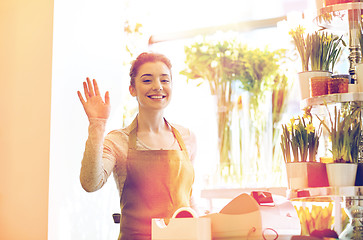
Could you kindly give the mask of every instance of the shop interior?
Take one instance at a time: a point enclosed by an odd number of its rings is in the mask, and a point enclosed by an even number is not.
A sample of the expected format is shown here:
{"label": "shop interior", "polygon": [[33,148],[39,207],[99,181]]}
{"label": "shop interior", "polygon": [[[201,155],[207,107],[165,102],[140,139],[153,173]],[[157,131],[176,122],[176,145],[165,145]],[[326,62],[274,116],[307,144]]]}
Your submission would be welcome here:
{"label": "shop interior", "polygon": [[[88,120],[76,95],[86,77],[94,78],[102,84],[101,92],[109,90],[112,101],[111,115],[106,132],[129,125],[137,113],[137,102],[129,94],[129,70],[131,60],[141,52],[148,51],[160,52],[168,56],[173,64],[173,99],[166,113],[169,121],[185,125],[195,133],[197,140],[197,156],[194,165],[195,176],[193,194],[197,207],[183,227],[196,229],[195,236],[182,237],[184,230],[155,226],[155,239],[322,239],[327,236],[336,239],[363,239],[363,149],[361,105],[363,98],[363,31],[362,18],[363,2],[344,0],[264,0],[256,1],[234,0],[217,1],[193,0],[176,1],[154,0],[109,0],[103,1],[57,0],[13,1],[5,0],[0,6],[0,22],[10,22],[0,27],[0,31],[5,38],[0,41],[0,52],[6,53],[0,63],[0,77],[6,79],[1,104],[4,114],[1,120],[2,161],[6,173],[1,176],[0,201],[0,239],[46,239],[53,240],[76,239],[117,239],[120,227],[114,216],[120,213],[120,199],[112,176],[103,188],[91,194],[84,191],[80,185],[79,176],[84,147],[88,132]],[[331,173],[330,167],[346,164],[354,169]],[[214,227],[213,222],[221,221],[221,230]],[[238,231],[232,227],[235,221]]]}

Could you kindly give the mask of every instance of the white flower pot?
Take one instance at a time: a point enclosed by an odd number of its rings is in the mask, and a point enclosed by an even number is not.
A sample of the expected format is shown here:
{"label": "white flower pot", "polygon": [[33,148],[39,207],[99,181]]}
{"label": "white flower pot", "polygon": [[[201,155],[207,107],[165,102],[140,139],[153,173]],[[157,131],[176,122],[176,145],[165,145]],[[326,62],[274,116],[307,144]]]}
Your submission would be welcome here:
{"label": "white flower pot", "polygon": [[358,164],[354,163],[328,163],[330,164],[326,164],[327,173],[328,177],[329,185],[334,187],[347,186],[355,186],[356,175],[357,171]]}
{"label": "white flower pot", "polygon": [[311,77],[326,76],[331,77],[332,73],[328,71],[303,71],[305,72],[300,72],[299,71],[298,76],[300,87],[300,91],[301,99],[305,99],[310,97],[310,86],[309,81]]}

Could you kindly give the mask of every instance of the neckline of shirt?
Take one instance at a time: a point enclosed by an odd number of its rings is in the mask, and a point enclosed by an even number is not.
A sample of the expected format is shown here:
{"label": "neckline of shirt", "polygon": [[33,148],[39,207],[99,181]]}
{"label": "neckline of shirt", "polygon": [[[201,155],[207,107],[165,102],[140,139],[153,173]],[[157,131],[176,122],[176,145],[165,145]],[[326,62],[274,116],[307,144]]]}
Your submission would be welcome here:
{"label": "neckline of shirt", "polygon": [[173,150],[175,149],[175,145],[177,142],[176,138],[174,136],[174,140],[171,145],[165,148],[151,148],[151,147],[147,145],[138,138],[136,138],[137,143],[139,144],[143,147],[148,150]]}

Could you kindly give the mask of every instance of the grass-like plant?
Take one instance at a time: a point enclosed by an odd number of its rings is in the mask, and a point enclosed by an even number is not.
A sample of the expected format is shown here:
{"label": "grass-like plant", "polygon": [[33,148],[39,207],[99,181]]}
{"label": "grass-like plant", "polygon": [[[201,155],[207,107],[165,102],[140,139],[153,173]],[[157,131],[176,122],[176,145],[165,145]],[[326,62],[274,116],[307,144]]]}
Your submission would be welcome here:
{"label": "grass-like plant", "polygon": [[329,135],[332,145],[330,150],[332,154],[333,161],[337,163],[358,163],[358,155],[359,145],[361,137],[361,107],[350,103],[346,103],[345,108],[338,110],[337,106],[334,107],[334,115],[333,117],[328,108],[327,104],[325,104],[328,111],[329,121],[329,125],[322,119],[317,116],[321,123],[326,129],[328,131]]}
{"label": "grass-like plant", "polygon": [[333,72],[336,63],[342,51],[342,47],[340,45],[346,46],[342,38],[335,35],[320,31],[317,31],[307,37],[307,44],[311,46],[311,53],[310,57],[311,67],[312,70],[318,70],[329,71]]}
{"label": "grass-like plant", "polygon": [[300,56],[302,65],[302,71],[328,71],[333,72],[335,66],[343,49],[346,45],[343,39],[333,34],[329,34],[326,32],[320,31],[316,31],[313,33],[305,35],[305,29],[299,25],[295,30],[291,30],[289,33],[292,38]]}
{"label": "grass-like plant", "polygon": [[321,133],[321,124],[316,130],[313,125],[312,120],[312,116],[310,112],[310,108],[305,110],[303,117],[292,118],[290,121],[290,124],[283,124],[282,127],[281,143],[280,143],[283,154],[284,159],[286,163],[291,162],[316,162],[316,157],[317,151],[319,144],[319,140]]}
{"label": "grass-like plant", "polygon": [[311,52],[311,45],[308,45],[305,38],[305,28],[303,28],[300,24],[295,30],[291,30],[289,33],[292,38],[296,48],[300,56],[302,65],[302,71],[309,71],[309,64]]}

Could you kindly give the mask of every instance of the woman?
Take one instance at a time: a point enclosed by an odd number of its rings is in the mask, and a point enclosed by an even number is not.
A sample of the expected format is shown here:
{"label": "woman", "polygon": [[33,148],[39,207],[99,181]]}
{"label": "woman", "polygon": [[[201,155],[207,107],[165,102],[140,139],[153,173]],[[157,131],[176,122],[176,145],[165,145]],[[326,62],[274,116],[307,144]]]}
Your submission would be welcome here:
{"label": "woman", "polygon": [[164,55],[153,53],[141,53],[133,63],[130,70],[130,84],[129,88],[130,94],[137,98],[139,109],[138,113],[132,124],[126,128],[112,131],[103,139],[106,124],[110,111],[109,93],[107,91],[103,102],[95,79],[91,84],[90,79],[83,83],[85,100],[78,90],[78,95],[90,122],[89,133],[83,158],[80,176],[81,183],[84,189],[89,192],[98,190],[104,185],[111,173],[113,173],[120,195],[121,214],[120,233],[119,240],[151,239],[151,218],[170,218],[175,211],[181,207],[190,206],[190,200],[194,175],[192,164],[195,155],[196,145],[195,136],[187,129],[181,126],[170,124],[164,117],[164,110],[169,103],[172,95],[172,78],[170,61]]}

